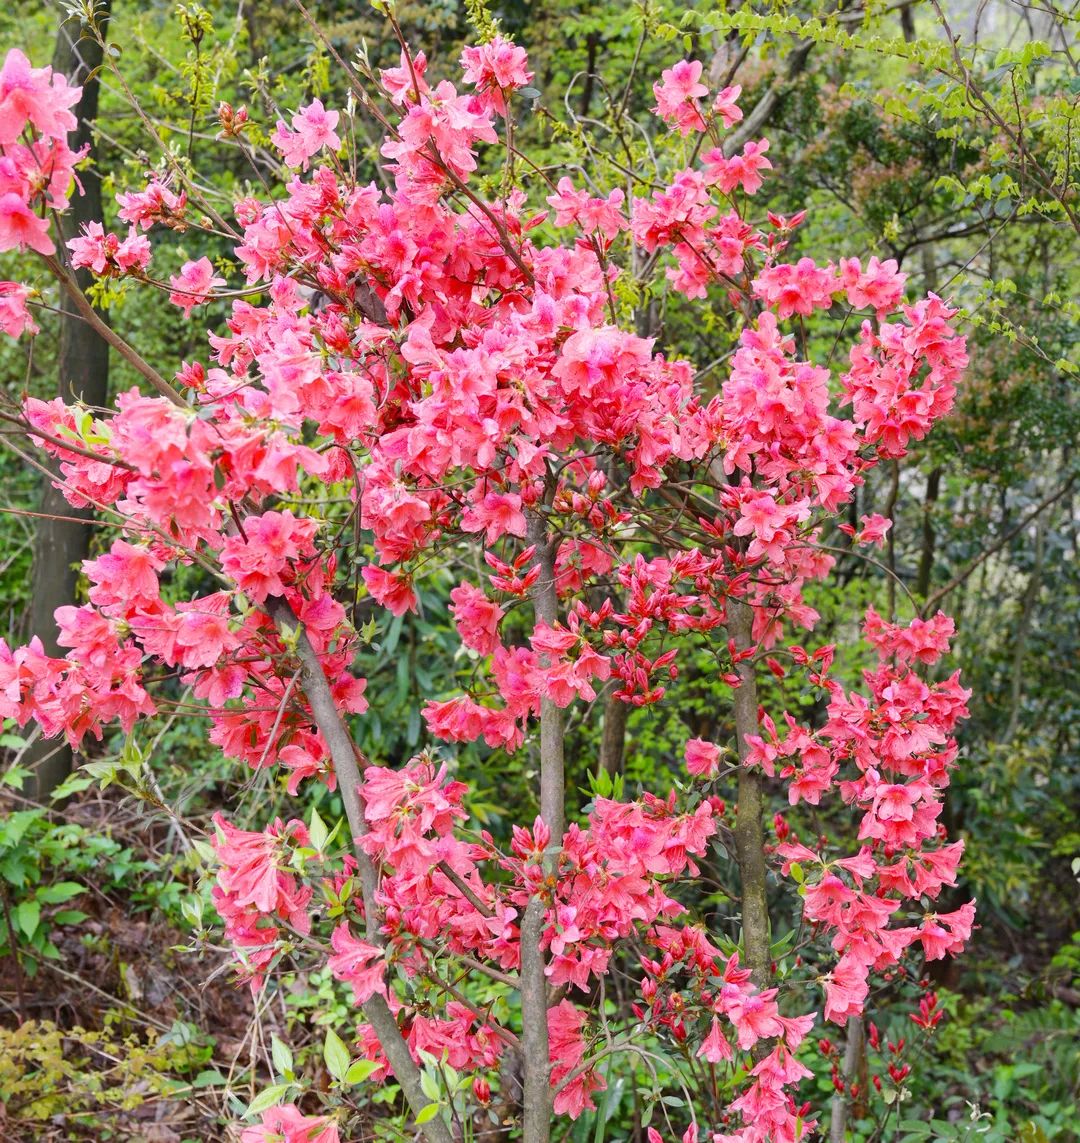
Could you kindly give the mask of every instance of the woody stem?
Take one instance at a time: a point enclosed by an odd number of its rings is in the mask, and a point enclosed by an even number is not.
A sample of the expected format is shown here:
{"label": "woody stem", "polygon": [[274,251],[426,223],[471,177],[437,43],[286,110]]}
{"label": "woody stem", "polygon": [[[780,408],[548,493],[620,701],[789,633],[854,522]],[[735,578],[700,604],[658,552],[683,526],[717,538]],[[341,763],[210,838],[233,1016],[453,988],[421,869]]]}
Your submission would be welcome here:
{"label": "woody stem", "polygon": [[[740,764],[735,830],[736,856],[742,883],[743,956],[758,989],[767,988],[770,972],[769,919],[766,886],[765,843],[763,820],[763,789],[761,774]],[[736,663],[740,684],[733,694],[737,752],[741,764],[745,762],[749,752],[747,737],[758,732],[758,698],[753,660],[748,658]],[[752,645],[753,610],[747,603],[732,599],[727,602],[728,633],[738,652],[748,650]]]}
{"label": "woody stem", "polygon": [[[323,666],[303,627],[289,603],[281,597],[269,597],[266,604],[267,611],[279,631],[294,648],[302,666],[301,679],[313,718],[330,750],[339,789],[354,842],[368,832],[360,795],[361,778],[350,734],[338,710]],[[384,996],[374,995],[362,1007],[364,1015],[374,1031],[413,1114],[417,1115],[430,1101],[422,1090],[420,1073]],[[354,847],[360,875],[368,942],[377,945],[384,944],[378,925],[378,908],[376,900],[377,873],[371,857],[356,843]],[[436,1116],[418,1128],[429,1143],[452,1143],[450,1131],[441,1116]]]}

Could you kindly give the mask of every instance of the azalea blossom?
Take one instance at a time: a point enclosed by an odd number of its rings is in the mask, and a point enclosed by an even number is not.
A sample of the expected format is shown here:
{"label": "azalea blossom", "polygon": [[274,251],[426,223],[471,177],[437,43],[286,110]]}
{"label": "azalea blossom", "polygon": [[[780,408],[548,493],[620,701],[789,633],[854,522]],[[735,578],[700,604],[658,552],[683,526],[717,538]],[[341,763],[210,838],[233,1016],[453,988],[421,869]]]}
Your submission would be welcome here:
{"label": "azalea blossom", "polygon": [[204,256],[197,261],[189,261],[184,263],[179,274],[171,276],[169,280],[172,291],[169,295],[169,301],[183,309],[185,316],[189,316],[194,307],[207,301],[213,290],[226,284],[224,279],[215,275],[210,259]]}

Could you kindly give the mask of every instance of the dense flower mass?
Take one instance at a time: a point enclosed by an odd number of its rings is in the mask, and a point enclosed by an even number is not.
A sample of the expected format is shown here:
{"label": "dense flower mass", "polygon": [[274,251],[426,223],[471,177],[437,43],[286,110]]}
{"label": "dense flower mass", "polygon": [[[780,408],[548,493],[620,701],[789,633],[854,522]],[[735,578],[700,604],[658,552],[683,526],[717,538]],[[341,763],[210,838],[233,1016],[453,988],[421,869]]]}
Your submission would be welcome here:
{"label": "dense flower mass", "polygon": [[[973,926],[973,906],[926,912],[955,877],[962,846],[947,841],[939,821],[968,692],[926,672],[947,650],[953,624],[943,615],[904,623],[868,612],[865,631],[881,662],[849,691],[830,675],[833,647],[808,652],[790,640],[818,618],[802,592],[834,564],[819,539],[879,460],[899,457],[950,409],[967,354],[943,298],[906,299],[895,262],[782,260],[800,216],[760,230],[747,203],[771,171],[767,139],[708,149],[659,188],[593,194],[560,177],[542,207],[519,189],[485,202],[469,180],[531,76],[523,49],[498,36],[462,55],[467,94],[429,78],[422,53],[380,73],[392,126],[382,147],[389,187],[357,183],[334,157],[347,135],[341,113],[313,100],[270,136],[291,173],[283,197],[238,201],[235,274],[248,285],[209,340],[209,357],[178,372],[179,397],[124,392],[103,416],[55,401],[25,403],[27,431],[54,458],[71,504],[111,507],[124,524],[111,549],[85,564],[90,602],[56,612],[63,658],[0,642],[0,714],[78,743],[115,720],[126,730],[154,710],[154,667],[175,671],[204,707],[216,746],[253,769],[281,765],[293,794],[303,782],[347,783],[337,738],[367,707],[365,680],[351,673],[358,637],[342,599],[341,532],[368,528],[374,556],[358,573],[373,606],[398,617],[419,607],[418,587],[448,544],[470,545],[477,573],[451,590],[451,618],[473,668],[469,689],[433,695],[422,712],[432,738],[515,750],[563,708],[596,700],[602,688],[637,708],[662,701],[688,639],[709,640],[728,688],[750,687],[758,657],[820,691],[827,714],[817,728],[761,709],[738,754],[701,737],[687,740],[679,790],[627,800],[596,796],[587,812],[515,826],[508,845],[468,828],[468,791],[429,750],[398,770],[362,761],[352,855],[324,854],[298,820],[248,832],[217,818],[215,902],[245,978],[258,990],[283,956],[316,930],[326,932],[319,956],[365,1014],[356,1041],[382,1077],[391,1071],[382,1006],[416,1062],[443,1058],[489,1095],[515,1023],[449,989],[436,1004],[416,1000],[444,971],[486,971],[512,983],[542,957],[553,1112],[577,1118],[605,1086],[586,1000],[633,947],[636,1032],[681,1044],[736,1085],[723,1124],[701,1124],[714,1140],[781,1143],[808,1138],[815,1120],[796,1094],[808,1071],[798,1055],[818,1015],[838,1023],[864,1011],[872,977],[919,951],[928,960],[960,951]],[[792,972],[793,991],[713,934],[680,894],[731,835],[721,783],[738,771],[779,782],[791,807],[843,802],[857,821],[857,852],[785,833],[769,856],[774,875],[802,885],[802,911],[819,949]],[[0,247],[54,252],[45,210],[63,210],[76,158],[65,146],[77,90],[11,52],[0,76]],[[740,296],[745,319],[719,387],[704,390],[689,362],[659,351],[615,302],[621,243],[656,255],[674,289],[691,298]],[[152,254],[147,231],[186,217],[186,192],[155,180],[118,198],[125,240],[94,224],[68,243],[73,265],[101,276],[143,276]],[[678,134],[719,133],[742,120],[738,87],[710,93],[699,61],[679,61],[655,84],[656,116]],[[855,311],[843,372],[804,358],[792,321]],[[287,1104],[270,1110],[242,1138],[336,1141],[337,1125]],[[228,283],[204,255],[169,277],[169,299],[188,315]],[[0,287],[0,322],[11,335],[31,328],[23,286]],[[208,587],[177,600],[168,569],[198,564]],[[880,544],[890,521],[872,514],[852,538]],[[535,948],[523,936],[536,902],[542,906]],[[736,643],[736,615],[749,608],[750,634]]]}
{"label": "dense flower mass", "polygon": [[23,248],[48,256],[56,250],[45,211],[66,209],[76,164],[85,152],[72,152],[67,145],[67,134],[76,127],[76,119],[70,108],[79,101],[81,88],[70,86],[63,75],[54,74],[51,68],[33,68],[24,53],[14,49],[9,52],[0,71],[0,251]]}

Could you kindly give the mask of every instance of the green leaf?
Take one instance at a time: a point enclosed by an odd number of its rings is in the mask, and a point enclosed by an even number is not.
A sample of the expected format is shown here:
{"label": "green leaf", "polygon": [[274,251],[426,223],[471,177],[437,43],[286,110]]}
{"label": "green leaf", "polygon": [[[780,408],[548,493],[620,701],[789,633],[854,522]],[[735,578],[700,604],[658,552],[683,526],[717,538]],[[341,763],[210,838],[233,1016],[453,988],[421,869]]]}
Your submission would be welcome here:
{"label": "green leaf", "polygon": [[86,892],[85,886],[74,882],[61,882],[39,889],[35,894],[38,900],[47,904],[59,904],[67,901],[74,897]]}
{"label": "green leaf", "polygon": [[[13,787],[18,790],[22,789],[27,778],[31,777],[31,772],[28,768],[18,765],[12,765],[0,778],[0,783]],[[0,735],[0,746],[13,747],[4,739],[11,739],[15,736],[5,735]],[[18,745],[15,749],[20,748],[23,744],[21,740],[15,739]]]}
{"label": "green leaf", "polygon": [[24,810],[10,814],[0,827],[0,843],[7,848],[14,848],[22,839],[26,832],[42,815],[42,811],[36,810]]}
{"label": "green leaf", "polygon": [[292,1051],[276,1034],[272,1034],[272,1057],[275,1068],[280,1075],[285,1078],[291,1078],[294,1072],[294,1063]]}
{"label": "green leaf", "polygon": [[63,925],[77,924],[88,918],[88,914],[80,910],[64,910],[55,914],[52,919],[54,924]]}
{"label": "green leaf", "polygon": [[324,1060],[328,1070],[333,1078],[344,1081],[350,1065],[350,1054],[344,1043],[332,1029],[327,1031],[324,1047]]}
{"label": "green leaf", "polygon": [[69,777],[51,792],[50,796],[53,801],[64,799],[81,792],[94,785],[93,778],[81,775],[76,772]]}
{"label": "green leaf", "polygon": [[439,1113],[440,1105],[437,1103],[430,1103],[421,1109],[416,1116],[415,1121],[417,1125],[422,1125],[432,1120]]}
{"label": "green leaf", "polygon": [[345,1076],[345,1082],[349,1084],[357,1084],[362,1082],[382,1066],[379,1062],[365,1059],[357,1061],[350,1066]]}
{"label": "green leaf", "polygon": [[421,1073],[420,1079],[423,1092],[431,1101],[438,1101],[441,1094],[437,1080],[430,1070],[424,1069]]}
{"label": "green leaf", "polygon": [[272,1085],[264,1089],[254,1098],[243,1113],[245,1117],[258,1114],[279,1103],[290,1088],[290,1084],[283,1083]]}
{"label": "green leaf", "polygon": [[322,852],[325,846],[328,836],[328,830],[326,825],[318,813],[316,808],[312,807],[309,825],[309,832],[312,844],[316,850]]}
{"label": "green leaf", "polygon": [[20,903],[14,911],[17,924],[27,938],[31,937],[37,929],[40,922],[41,908],[40,903],[36,900],[28,900]]}

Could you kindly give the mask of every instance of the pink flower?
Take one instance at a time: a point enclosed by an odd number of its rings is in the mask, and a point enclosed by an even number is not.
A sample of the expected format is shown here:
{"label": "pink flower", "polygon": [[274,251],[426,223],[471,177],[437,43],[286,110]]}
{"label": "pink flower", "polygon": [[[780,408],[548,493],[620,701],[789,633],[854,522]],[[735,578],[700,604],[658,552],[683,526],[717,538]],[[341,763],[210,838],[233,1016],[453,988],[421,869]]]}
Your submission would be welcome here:
{"label": "pink flower", "polygon": [[[551,1067],[551,1080],[553,1087],[558,1088],[584,1059],[586,1046],[582,1033],[585,1019],[584,1013],[569,1001],[563,1000],[556,1006],[548,1009],[547,1013]],[[555,1097],[554,1110],[556,1114],[566,1114],[576,1120],[585,1110],[595,1108],[590,1093],[606,1089],[606,1081],[593,1069],[587,1069],[563,1087]]]}
{"label": "pink flower", "polygon": [[390,100],[396,106],[401,107],[410,100],[426,95],[430,89],[424,77],[427,65],[426,53],[419,52],[410,60],[402,50],[399,66],[380,70],[380,81]]}
{"label": "pink flower", "polygon": [[685,748],[685,758],[687,770],[696,777],[714,777],[718,769],[720,754],[720,746],[697,737],[687,742]]}
{"label": "pink flower", "polygon": [[471,506],[462,514],[462,529],[468,532],[485,532],[486,542],[490,545],[503,536],[511,535],[523,538],[526,533],[526,520],[521,508],[521,496],[515,492],[501,493],[491,492],[483,493],[478,490],[479,494],[473,494]]}
{"label": "pink flower", "polygon": [[11,191],[0,195],[0,251],[27,248],[48,256],[55,252],[55,246],[48,234],[49,225],[48,220],[37,216],[17,193]]}
{"label": "pink flower", "polygon": [[652,110],[669,124],[675,127],[683,137],[693,131],[705,131],[706,124],[697,101],[708,94],[708,88],[700,82],[703,64],[699,61],[682,60],[671,68],[663,70],[661,82],[654,84],[653,89],[658,104]]}
{"label": "pink flower", "polygon": [[461,58],[465,82],[475,86],[484,104],[497,113],[506,115],[505,97],[506,93],[525,86],[533,79],[533,73],[527,69],[527,55],[525,51],[497,34],[489,41],[478,46],[468,46],[464,48]]}
{"label": "pink flower", "polygon": [[284,1104],[269,1109],[262,1114],[260,1123],[245,1128],[240,1137],[241,1143],[340,1143],[340,1135],[336,1124],[329,1116],[306,1116],[293,1104]]}
{"label": "pink flower", "polygon": [[479,588],[467,583],[462,583],[451,591],[451,611],[463,643],[481,655],[491,655],[499,645],[498,625],[504,615],[503,609],[489,599]]}
{"label": "pink flower", "polygon": [[244,521],[244,533],[226,537],[221,550],[221,567],[251,599],[259,603],[269,595],[281,595],[285,589],[285,578],[291,578],[290,565],[295,561],[307,559],[314,554],[313,540],[317,529],[317,522],[310,519],[297,519],[289,509],[282,512],[270,511],[258,516],[249,516]]}
{"label": "pink flower", "polygon": [[825,1013],[826,1019],[842,1025],[846,1022],[848,1016],[861,1014],[868,991],[867,977],[868,969],[858,963],[857,959],[849,954],[845,954],[838,963],[833,971],[824,978],[824,986],[826,998]]}
{"label": "pink flower", "polygon": [[769,306],[775,308],[778,318],[782,320],[796,314],[810,316],[816,308],[828,309],[832,304],[836,282],[831,267],[823,268],[817,266],[811,258],[803,257],[795,264],[779,264],[764,268],[752,284],[755,294]]}
{"label": "pink flower", "polygon": [[7,146],[16,142],[28,121],[38,133],[53,139],[65,140],[68,133],[76,128],[77,120],[68,108],[78,102],[82,88],[69,86],[65,76],[53,72],[51,67],[35,69],[21,51],[12,48],[8,53],[0,70],[0,145]]}
{"label": "pink flower", "polygon": [[196,261],[189,261],[184,264],[179,274],[171,276],[169,281],[172,291],[169,296],[169,301],[183,309],[185,316],[189,316],[194,307],[207,301],[213,289],[226,284],[225,279],[215,276],[212,264],[206,256]]}
{"label": "pink flower", "polygon": [[326,109],[320,100],[316,99],[309,105],[302,108],[292,118],[292,131],[279,119],[270,140],[282,153],[287,165],[307,169],[311,158],[325,146],[335,153],[341,146],[341,141],[335,130],[340,118],[339,112]]}
{"label": "pink flower", "polygon": [[741,85],[735,85],[723,88],[717,96],[713,104],[713,111],[720,116],[725,127],[729,128],[743,119],[743,113],[736,103],[742,91]]}
{"label": "pink flower", "polygon": [[590,197],[585,191],[577,191],[567,176],[559,179],[556,192],[545,200],[555,209],[555,225],[561,227],[576,225],[587,234],[599,232],[604,239],[610,241],[621,231],[629,228],[629,223],[622,210],[625,197],[621,189],[615,189],[605,198]]}
{"label": "pink flower", "polygon": [[182,219],[187,205],[186,192],[174,193],[154,176],[143,191],[122,192],[115,197],[120,208],[118,213],[121,220],[137,225],[141,230],[146,231],[156,222],[168,224]]}
{"label": "pink flower", "polygon": [[9,336],[17,338],[25,331],[35,335],[39,329],[26,306],[26,300],[32,294],[28,287],[12,282],[0,282],[0,329]]}
{"label": "pink flower", "polygon": [[214,816],[214,822],[222,836],[214,845],[221,867],[218,874],[219,885],[227,892],[234,895],[237,905],[252,905],[260,912],[270,914],[276,909],[279,897],[279,872],[277,861],[281,848],[281,838],[276,831],[254,832],[237,829],[219,814]]}
{"label": "pink flower", "polygon": [[705,181],[710,185],[717,185],[724,193],[729,194],[739,185],[747,195],[754,195],[763,183],[761,172],[772,169],[771,161],[763,156],[770,146],[767,139],[751,141],[746,144],[741,154],[727,158],[719,148],[712,149],[703,156]]}
{"label": "pink flower", "polygon": [[412,587],[411,578],[403,574],[391,572],[384,568],[370,564],[363,568],[361,574],[371,596],[380,604],[397,617],[408,611],[415,611],[417,606],[417,597]]}
{"label": "pink flower", "polygon": [[928,915],[919,930],[919,938],[922,943],[927,960],[941,959],[948,955],[955,955],[961,951],[970,937],[975,915],[975,902],[969,902],[952,913]]}
{"label": "pink flower", "polygon": [[121,539],[112,542],[109,551],[93,560],[83,561],[83,569],[92,585],[88,594],[91,602],[99,606],[120,605],[126,610],[155,602],[159,596],[159,582],[157,574],[165,563],[147,547],[133,545]]}
{"label": "pink flower", "polygon": [[110,256],[115,253],[117,242],[114,234],[106,235],[100,222],[92,221],[84,226],[83,233],[69,240],[66,245],[71,252],[71,263],[74,268],[88,268],[98,275],[103,275],[107,270]]}
{"label": "pink flower", "polygon": [[97,222],[91,222],[85,225],[83,233],[69,240],[67,245],[72,254],[71,263],[74,268],[89,268],[95,275],[102,276],[118,269],[122,271],[144,270],[149,263],[151,256],[151,248],[148,240],[131,228],[128,237],[121,243],[114,233],[105,233],[101,224]]}
{"label": "pink flower", "polygon": [[917,617],[905,625],[886,623],[873,608],[869,608],[865,616],[864,629],[865,636],[874,646],[883,660],[894,655],[904,662],[916,662],[932,664],[949,651],[951,638],[955,633],[955,622],[941,611],[926,621]]}
{"label": "pink flower", "polygon": [[857,309],[872,308],[878,312],[879,316],[896,307],[902,298],[906,275],[898,271],[898,264],[893,258],[881,263],[877,257],[871,257],[864,274],[858,258],[840,259],[840,282],[846,291],[849,304]]}
{"label": "pink flower", "polygon": [[118,245],[115,255],[115,261],[122,271],[128,272],[135,271],[141,272],[145,271],[151,259],[151,247],[148,239],[144,236],[137,233],[134,227],[130,227],[128,236]]}
{"label": "pink flower", "polygon": [[714,1017],[711,1024],[710,1032],[701,1045],[696,1055],[712,1064],[724,1062],[733,1058],[733,1051],[730,1043],[720,1030],[718,1020]]}
{"label": "pink flower", "polygon": [[861,516],[862,527],[854,539],[858,543],[871,543],[883,548],[888,531],[892,525],[892,520],[875,513]]}
{"label": "pink flower", "polygon": [[229,621],[230,596],[223,591],[194,600],[177,602],[176,609],[180,617],[176,633],[176,647],[178,660],[185,668],[210,667],[221,662],[239,646],[239,639]]}
{"label": "pink flower", "polygon": [[328,958],[327,964],[336,979],[349,983],[352,987],[354,1002],[360,1006],[376,994],[385,995],[385,985],[383,977],[383,951],[353,937],[347,922],[342,922],[334,930],[330,941],[335,953]]}

